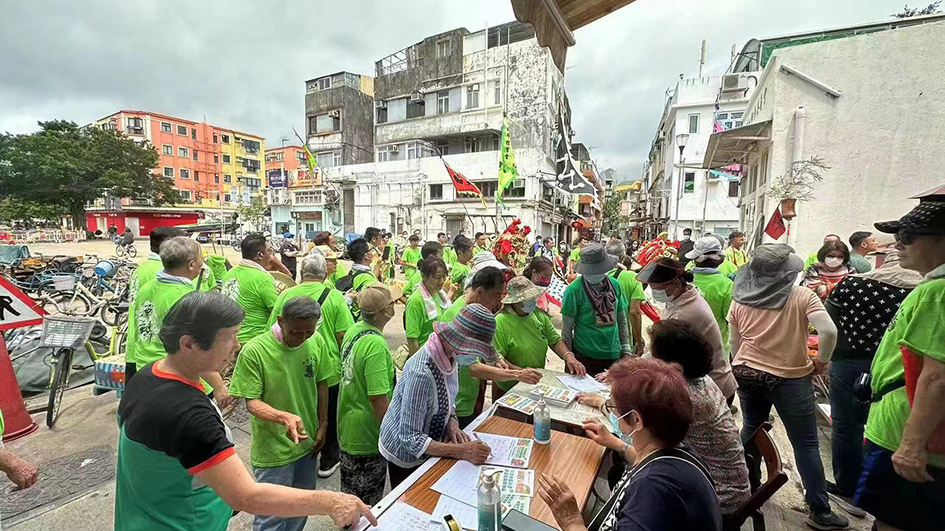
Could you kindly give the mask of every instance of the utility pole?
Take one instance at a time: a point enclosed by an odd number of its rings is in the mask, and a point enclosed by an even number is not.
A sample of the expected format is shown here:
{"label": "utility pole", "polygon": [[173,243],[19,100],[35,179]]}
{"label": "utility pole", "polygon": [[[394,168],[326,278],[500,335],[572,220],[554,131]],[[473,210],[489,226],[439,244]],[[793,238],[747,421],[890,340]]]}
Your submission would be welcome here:
{"label": "utility pole", "polygon": [[699,71],[699,77],[701,80],[703,67],[706,62],[706,41],[704,38],[702,41],[700,58]]}

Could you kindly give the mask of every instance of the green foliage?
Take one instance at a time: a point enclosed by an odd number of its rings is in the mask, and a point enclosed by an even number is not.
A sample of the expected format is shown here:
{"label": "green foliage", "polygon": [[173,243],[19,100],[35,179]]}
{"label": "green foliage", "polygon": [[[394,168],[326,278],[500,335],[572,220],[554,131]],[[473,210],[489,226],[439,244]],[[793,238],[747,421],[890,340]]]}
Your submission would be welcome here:
{"label": "green foliage", "polygon": [[907,5],[905,5],[902,11],[891,15],[893,18],[900,19],[940,13],[941,11],[939,8],[941,4],[941,0],[936,0],[924,8],[911,8]]}
{"label": "green foliage", "polygon": [[602,233],[608,235],[618,233],[621,228],[626,228],[629,222],[629,218],[622,215],[622,202],[628,198],[628,192],[623,192],[615,193],[609,198],[605,200],[602,209]]}
{"label": "green foliage", "polygon": [[34,202],[10,197],[6,197],[0,200],[0,220],[32,220],[36,219],[45,220],[58,220],[60,213],[60,209],[49,205]]}
{"label": "green foliage", "polygon": [[56,120],[38,123],[41,129],[33,134],[0,136],[0,195],[26,203],[40,204],[59,213],[68,213],[73,219],[74,226],[85,228],[85,206],[107,194],[114,197],[125,197],[138,200],[149,200],[158,205],[174,200],[178,195],[173,186],[173,181],[153,172],[159,161],[159,155],[152,146],[140,144],[118,132],[91,127],[80,128],[74,122]]}
{"label": "green foliage", "polygon": [[245,227],[251,227],[258,228],[264,217],[267,207],[263,193],[258,193],[251,197],[250,203],[242,203],[237,206],[236,210],[239,216],[239,221]]}

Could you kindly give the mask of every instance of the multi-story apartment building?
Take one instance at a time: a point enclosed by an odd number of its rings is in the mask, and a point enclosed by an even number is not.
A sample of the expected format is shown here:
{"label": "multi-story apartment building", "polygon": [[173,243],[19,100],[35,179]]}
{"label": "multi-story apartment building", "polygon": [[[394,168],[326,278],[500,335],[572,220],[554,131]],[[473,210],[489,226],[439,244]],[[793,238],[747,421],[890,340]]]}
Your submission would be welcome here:
{"label": "multi-story apartment building", "polygon": [[[325,181],[340,186],[343,200],[342,224],[345,232],[360,232],[372,225],[396,232],[419,229],[429,238],[440,232],[494,232],[504,229],[510,219],[518,216],[538,233],[562,237],[566,219],[559,210],[564,204],[552,183],[555,172],[553,141],[559,108],[570,122],[562,72],[556,67],[549,51],[538,44],[531,25],[512,23],[472,32],[462,28],[435,35],[377,61],[374,83],[375,162],[326,169]],[[505,195],[505,209],[496,208],[494,197],[498,182],[499,143],[505,112],[510,119],[511,138],[520,177]],[[486,205],[477,198],[456,196],[443,161],[475,183],[482,190]]]}
{"label": "multi-story apartment building", "polygon": [[306,138],[309,149],[316,155],[320,167],[326,168],[336,166],[374,161],[374,78],[344,71],[306,81],[305,104]]}
{"label": "multi-story apartment building", "polygon": [[598,196],[584,195],[577,195],[574,199],[574,210],[578,215],[577,224],[581,229],[592,230],[600,229],[602,225],[602,206],[605,199],[605,181],[598,171],[596,166],[587,147],[582,143],[574,143],[571,147],[572,155],[582,174],[587,180],[597,188]]}
{"label": "multi-story apartment building", "polygon": [[[308,169],[306,153],[301,146],[292,145],[267,150],[266,155],[268,198],[271,209],[271,219],[274,233],[282,234],[288,231],[310,239],[319,231],[333,228],[327,223],[330,212],[326,211],[325,194],[321,177],[323,171],[318,167],[313,175]],[[329,189],[329,199],[333,197]]]}
{"label": "multi-story apartment building", "polygon": [[[747,104],[756,85],[759,72],[740,73],[679,80],[674,90],[668,98],[658,125],[643,176],[643,185],[648,194],[647,221],[643,232],[646,238],[668,230],[670,237],[681,238],[683,228],[692,228],[696,237],[708,231],[724,235],[738,228],[739,213],[738,204],[740,174],[733,168],[721,173],[707,171],[702,163],[710,137],[714,131],[725,130],[741,126]],[[680,144],[685,147],[680,153]]]}
{"label": "multi-story apartment building", "polygon": [[158,151],[160,158],[155,172],[172,180],[181,197],[172,204],[157,207],[123,198],[107,198],[90,207],[87,213],[87,226],[92,230],[106,230],[113,223],[121,230],[128,225],[137,236],[146,236],[157,226],[193,223],[206,214],[231,214],[235,206],[250,199],[262,187],[264,138],[258,136],[208,124],[148,111],[122,110],[96,121],[94,126],[120,131],[137,141],[151,145]]}

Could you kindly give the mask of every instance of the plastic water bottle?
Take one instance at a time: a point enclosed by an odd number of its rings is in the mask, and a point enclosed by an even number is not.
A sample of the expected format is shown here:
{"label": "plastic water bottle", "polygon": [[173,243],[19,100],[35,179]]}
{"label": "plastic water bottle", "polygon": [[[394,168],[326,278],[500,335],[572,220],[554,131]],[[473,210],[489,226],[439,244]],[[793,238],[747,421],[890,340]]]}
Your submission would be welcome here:
{"label": "plastic water bottle", "polygon": [[496,477],[502,472],[497,470],[486,472],[482,475],[478,492],[478,531],[501,531],[501,502],[500,491],[496,483]]}
{"label": "plastic water bottle", "polygon": [[541,396],[533,414],[534,420],[534,441],[539,444],[548,444],[551,439],[551,418],[550,411],[545,401],[544,396]]}

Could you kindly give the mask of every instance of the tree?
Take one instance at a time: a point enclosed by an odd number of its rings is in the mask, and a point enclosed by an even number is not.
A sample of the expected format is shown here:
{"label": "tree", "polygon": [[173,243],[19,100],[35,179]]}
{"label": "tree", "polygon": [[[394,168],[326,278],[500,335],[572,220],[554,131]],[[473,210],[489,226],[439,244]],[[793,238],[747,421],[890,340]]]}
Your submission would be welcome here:
{"label": "tree", "polygon": [[60,210],[56,207],[44,204],[24,200],[17,198],[6,197],[0,200],[0,220],[30,220],[39,219],[48,221],[51,220],[58,220],[60,215]]}
{"label": "tree", "polygon": [[942,12],[939,8],[941,4],[941,0],[936,0],[924,8],[911,8],[907,5],[904,6],[903,11],[891,15],[893,18],[900,19],[933,14]]}
{"label": "tree", "polygon": [[242,203],[237,206],[236,210],[239,216],[239,222],[245,227],[251,227],[256,231],[265,215],[267,208],[265,199],[262,193],[258,193],[253,195],[249,203]]}
{"label": "tree", "polygon": [[32,134],[18,135],[1,135],[0,140],[0,195],[57,209],[72,216],[74,227],[86,229],[85,209],[86,205],[106,195],[150,201],[157,205],[174,201],[179,197],[172,180],[153,172],[159,161],[158,152],[150,145],[138,143],[119,132],[91,127],[80,128],[74,122],[55,120],[46,122],[39,122],[40,130]]}
{"label": "tree", "polygon": [[616,234],[621,228],[625,228],[628,225],[629,217],[622,215],[622,202],[627,199],[628,194],[625,190],[624,192],[615,193],[609,198],[605,200],[602,210],[602,230],[605,235]]}

